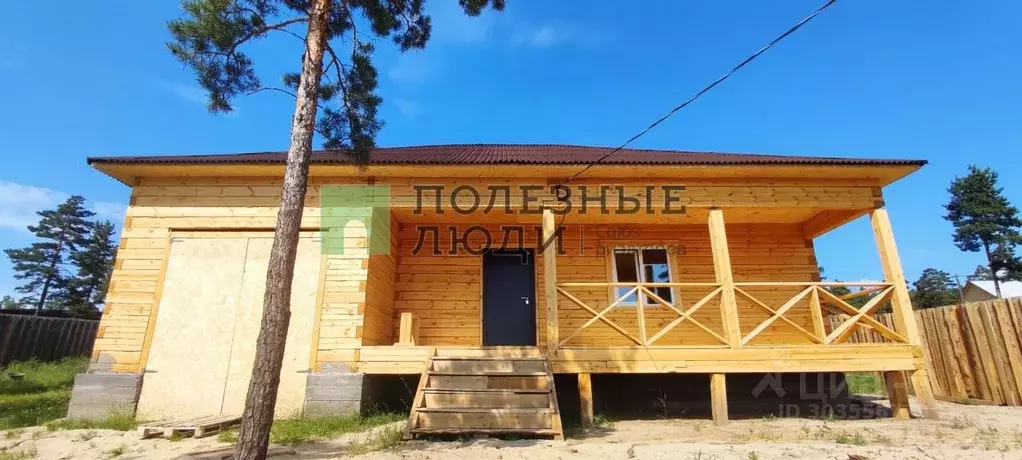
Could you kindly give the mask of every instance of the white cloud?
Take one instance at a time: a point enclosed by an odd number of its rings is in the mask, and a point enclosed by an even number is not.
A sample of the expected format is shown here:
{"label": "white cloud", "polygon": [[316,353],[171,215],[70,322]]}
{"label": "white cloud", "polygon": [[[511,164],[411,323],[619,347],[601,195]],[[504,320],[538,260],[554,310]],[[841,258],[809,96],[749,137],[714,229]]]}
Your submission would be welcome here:
{"label": "white cloud", "polygon": [[546,25],[540,27],[528,30],[521,30],[515,33],[512,37],[512,43],[518,45],[526,45],[536,47],[547,47],[567,41],[571,38],[571,32],[559,29],[551,25]]}
{"label": "white cloud", "polygon": [[[69,194],[46,188],[6,181],[0,181],[0,229],[8,229],[28,232],[26,226],[38,223],[39,217],[37,211],[54,208],[68,198]],[[88,202],[91,211],[96,213],[96,218],[110,220],[119,225],[123,222],[126,205],[121,203],[109,202]]]}
{"label": "white cloud", "polygon": [[394,103],[398,110],[403,116],[411,118],[417,116],[421,111],[421,106],[416,102],[411,100],[400,98],[394,99]]}
{"label": "white cloud", "polygon": [[208,97],[203,89],[190,85],[184,83],[165,80],[159,80],[155,83],[160,89],[187,101],[203,105],[204,107],[208,102]]}
{"label": "white cloud", "polygon": [[520,24],[516,32],[511,35],[511,44],[518,46],[524,46],[542,48],[565,44],[576,44],[590,46],[598,45],[608,41],[609,37],[606,33],[598,29],[590,27],[582,28],[561,24],[548,24],[536,25]]}
{"label": "white cloud", "polygon": [[425,82],[435,71],[434,62],[427,57],[425,52],[419,51],[410,51],[400,55],[395,64],[387,73],[389,78],[398,82],[408,84],[419,84]]}
{"label": "white cloud", "polygon": [[465,14],[462,8],[453,1],[431,2],[427,11],[432,21],[431,45],[424,51],[410,50],[399,55],[394,64],[387,72],[387,77],[399,83],[408,84],[420,84],[432,78],[442,61],[442,51],[437,53],[438,44],[441,49],[444,44],[467,45],[486,42],[493,34],[499,15],[491,11],[484,11],[480,16],[472,17]]}
{"label": "white cloud", "polygon": [[96,213],[95,218],[99,220],[108,220],[112,222],[117,226],[121,225],[124,222],[127,205],[122,203],[108,202],[104,202],[95,202],[91,204],[90,210]]}
{"label": "white cloud", "polygon": [[50,189],[35,187],[12,182],[0,181],[0,228],[6,228],[22,230],[26,230],[26,226],[36,224],[38,220],[37,211],[51,207],[65,199],[67,195]]}
{"label": "white cloud", "polygon": [[[208,106],[209,101],[207,92],[201,88],[180,82],[165,80],[157,80],[155,83],[156,87],[167,93],[175,96],[187,102],[198,104],[204,109]],[[240,113],[240,110],[235,100],[230,113],[214,114],[230,119],[238,117]]]}
{"label": "white cloud", "polygon": [[470,44],[482,42],[488,39],[497,21],[498,13],[490,11],[484,11],[480,16],[472,17],[465,14],[463,9],[453,1],[444,1],[442,2],[431,2],[430,6],[437,6],[428,10],[433,24],[432,31],[432,39],[442,42]]}
{"label": "white cloud", "polygon": [[22,67],[22,65],[20,61],[10,60],[0,60],[0,67],[5,68],[18,68]]}

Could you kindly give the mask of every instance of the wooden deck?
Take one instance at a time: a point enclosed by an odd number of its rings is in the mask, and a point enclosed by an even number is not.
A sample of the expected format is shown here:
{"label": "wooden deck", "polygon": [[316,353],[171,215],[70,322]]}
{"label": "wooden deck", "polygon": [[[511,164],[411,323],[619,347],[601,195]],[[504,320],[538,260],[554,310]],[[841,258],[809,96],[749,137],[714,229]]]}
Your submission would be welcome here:
{"label": "wooden deck", "polygon": [[[765,346],[732,349],[725,347],[666,347],[652,348],[630,347],[598,348],[561,348],[554,354],[547,355],[554,373],[705,373],[798,372],[911,371],[924,364],[921,346],[905,344],[836,344],[832,345]],[[495,356],[510,352],[517,352],[523,356],[540,349],[536,347],[490,347],[366,346],[361,349],[357,371],[368,374],[419,374],[432,351],[436,348],[438,356]]]}

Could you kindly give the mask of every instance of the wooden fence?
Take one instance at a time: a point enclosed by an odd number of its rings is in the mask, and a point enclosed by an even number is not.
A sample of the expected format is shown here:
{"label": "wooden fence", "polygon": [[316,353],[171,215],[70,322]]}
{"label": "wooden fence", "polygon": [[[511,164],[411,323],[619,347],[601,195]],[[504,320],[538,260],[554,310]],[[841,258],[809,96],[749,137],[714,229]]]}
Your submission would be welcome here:
{"label": "wooden fence", "polygon": [[90,355],[99,324],[98,320],[73,319],[69,318],[54,318],[20,315],[0,314],[0,366],[5,366],[11,362],[32,359],[46,361],[55,360],[69,356]]}
{"label": "wooden fence", "polygon": [[[930,382],[935,394],[950,399],[975,399],[1014,406],[1022,406],[1022,297],[1009,298],[920,310],[914,312],[923,339]],[[885,341],[878,333],[860,327],[849,342],[881,342]],[[892,314],[879,314],[874,317],[884,325],[893,326]],[[840,324],[841,317],[831,316],[831,325]]]}

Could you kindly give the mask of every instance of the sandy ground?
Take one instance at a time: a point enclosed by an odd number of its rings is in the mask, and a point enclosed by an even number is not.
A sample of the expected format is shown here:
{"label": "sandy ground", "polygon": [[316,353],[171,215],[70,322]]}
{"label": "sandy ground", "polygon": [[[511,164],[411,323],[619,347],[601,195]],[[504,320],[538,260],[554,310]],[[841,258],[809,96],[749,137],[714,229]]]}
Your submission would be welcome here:
{"label": "sandy ground", "polygon": [[[1022,408],[959,405],[940,402],[941,420],[824,420],[797,418],[768,418],[736,420],[723,427],[715,427],[710,421],[688,419],[619,421],[608,427],[571,435],[566,441],[481,439],[445,442],[416,441],[404,443],[396,449],[352,456],[348,452],[352,444],[363,442],[383,430],[401,427],[403,422],[365,432],[293,447],[273,446],[270,458],[354,458],[370,460],[396,459],[523,460],[583,459],[592,460],[635,458],[640,459],[782,459],[797,458],[820,459],[871,459],[1022,458]],[[0,448],[12,452],[34,452],[39,459],[133,459],[138,458],[171,459],[175,458],[218,459],[230,456],[230,445],[216,441],[216,437],[172,441],[164,439],[139,439],[137,433],[94,430],[48,432],[43,428],[29,428],[0,435]],[[919,412],[913,401],[913,413]]]}

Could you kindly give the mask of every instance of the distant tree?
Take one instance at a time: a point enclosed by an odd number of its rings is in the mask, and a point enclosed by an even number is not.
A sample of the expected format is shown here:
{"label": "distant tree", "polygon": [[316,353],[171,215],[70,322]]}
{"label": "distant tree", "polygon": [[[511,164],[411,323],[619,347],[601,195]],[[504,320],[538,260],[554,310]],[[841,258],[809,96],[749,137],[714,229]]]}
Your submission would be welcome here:
{"label": "distant tree", "polygon": [[951,275],[947,272],[932,268],[926,268],[921,274],[920,278],[913,283],[913,289],[910,293],[913,307],[916,309],[921,309],[945,306],[959,302],[959,297],[957,291],[957,286]]}
{"label": "distant tree", "polygon": [[[1000,281],[1002,281],[1000,272],[1022,264],[1014,253],[1014,246],[1022,240],[1019,231],[1022,222],[1019,218],[1017,208],[1013,207],[1003,195],[1003,188],[997,186],[998,174],[991,169],[970,165],[968,175],[956,178],[949,187],[950,201],[945,207],[948,212],[945,219],[951,222],[955,228],[953,235],[956,246],[963,251],[974,252],[983,251],[986,257],[997,297],[1001,297]],[[999,248],[1000,254],[994,255]]]}
{"label": "distant tree", "polygon": [[[378,73],[372,62],[375,38],[391,38],[401,51],[424,48],[431,34],[431,19],[423,11],[425,0],[182,0],[185,17],[168,22],[173,41],[167,45],[173,55],[196,72],[198,83],[209,93],[208,109],[214,112],[231,112],[234,97],[269,89],[294,95],[295,105],[274,238],[266,277],[263,313],[246,404],[235,453],[236,460],[265,458],[288,326],[291,286],[315,133],[323,135],[325,148],[338,149],[338,155],[367,162],[374,146],[376,134],[383,125],[376,112],[383,100],[377,95]],[[304,42],[300,73],[285,74],[281,80],[285,88],[263,87],[251,59],[242,48],[269,35],[272,31]],[[469,16],[476,16],[489,7],[502,11],[506,0],[457,0],[461,7]],[[304,34],[290,29],[304,27]]]}
{"label": "distant tree", "polygon": [[989,266],[978,265],[975,270],[974,273],[966,278],[969,280],[993,280],[993,276],[990,270]]}
{"label": "distant tree", "polygon": [[37,213],[41,218],[38,225],[27,227],[38,239],[31,246],[19,249],[8,249],[4,251],[11,261],[15,272],[14,277],[26,283],[16,288],[17,292],[27,295],[21,301],[35,306],[36,313],[53,303],[54,298],[68,298],[72,280],[66,270],[65,263],[85,242],[93,224],[88,219],[95,214],[85,209],[83,197],[74,195],[54,210],[45,210]]}
{"label": "distant tree", "polygon": [[5,295],[0,301],[0,309],[4,310],[8,310],[17,309],[21,306],[19,302],[9,295]]}
{"label": "distant tree", "polygon": [[71,256],[77,269],[77,275],[72,283],[71,296],[68,303],[68,308],[74,316],[95,317],[99,305],[103,303],[113,266],[116,248],[113,238],[114,234],[114,224],[108,221],[96,223],[82,249]]}
{"label": "distant tree", "polygon": [[[848,286],[828,286],[824,288],[839,298],[852,294],[853,292]],[[857,308],[863,307],[873,297],[872,293],[845,300],[848,303]],[[822,266],[818,266],[821,281],[825,281],[827,279],[824,274],[824,269]],[[835,280],[835,282],[841,282],[841,280]]]}
{"label": "distant tree", "polygon": [[992,278],[996,278],[997,282],[1010,281],[1018,281],[1022,280],[1022,259],[1015,252],[1015,248],[1013,244],[998,244],[991,255],[991,265],[995,270],[997,276]]}

